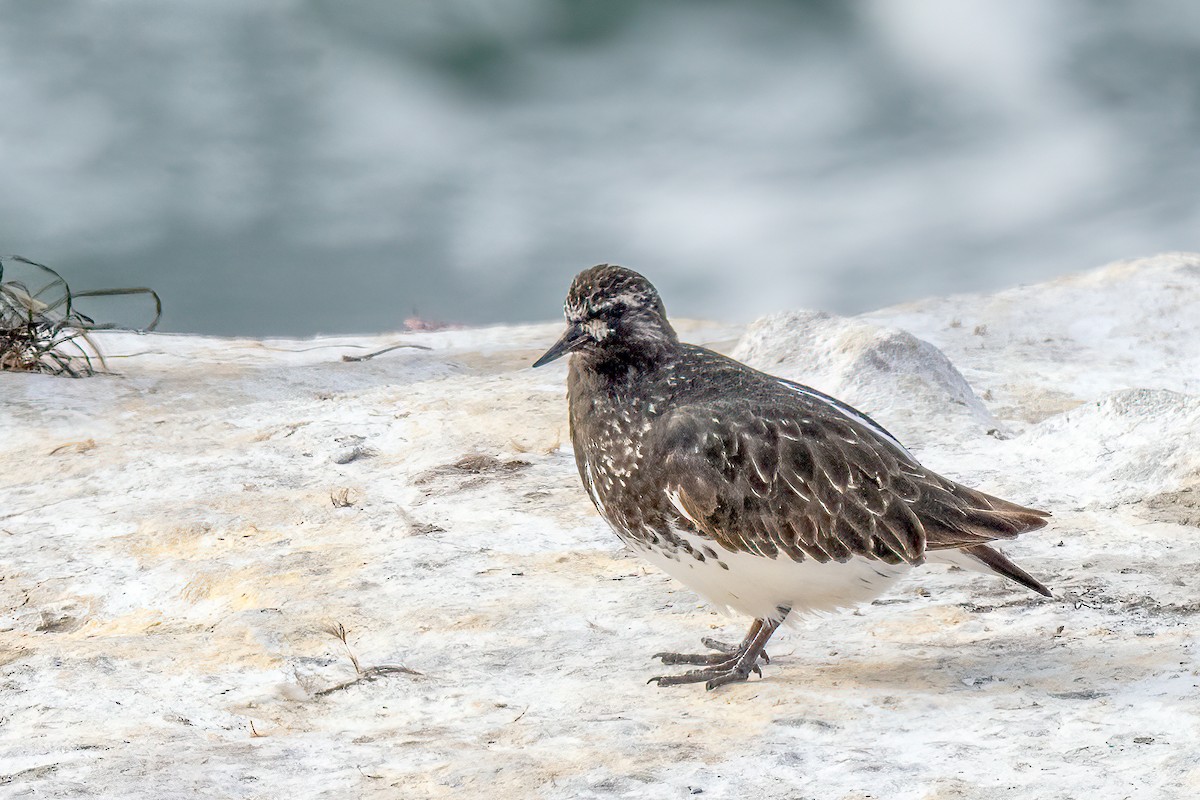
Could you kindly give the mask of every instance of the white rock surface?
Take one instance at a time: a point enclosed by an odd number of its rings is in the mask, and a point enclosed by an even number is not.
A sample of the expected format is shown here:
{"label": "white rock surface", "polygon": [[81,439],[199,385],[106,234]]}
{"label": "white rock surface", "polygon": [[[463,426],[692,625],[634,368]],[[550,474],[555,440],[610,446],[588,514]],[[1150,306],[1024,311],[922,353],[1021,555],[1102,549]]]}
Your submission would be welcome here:
{"label": "white rock surface", "polygon": [[[933,345],[899,329],[882,327],[859,319],[834,317],[824,312],[799,311],[772,315],[751,324],[731,356],[771,373],[803,382],[882,419],[887,418],[897,430],[907,430],[906,445],[917,448],[926,444],[926,432],[942,438],[990,431],[999,435],[1002,427],[948,358]],[[928,417],[930,408],[939,410],[937,429],[927,430],[920,421]]]}
{"label": "white rock surface", "polygon": [[[693,648],[702,634],[738,638],[746,621],[718,618],[687,591],[623,552],[583,496],[566,439],[563,366],[527,369],[560,325],[294,342],[108,334],[102,344],[123,377],[79,380],[0,373],[0,797],[419,797],[1038,798],[1194,797],[1200,790],[1200,697],[1195,625],[1200,599],[1200,256],[1168,255],[990,296],[941,298],[845,320],[804,312],[759,322],[736,351],[754,363],[859,402],[935,468],[975,486],[1054,511],[1053,525],[1005,548],[1057,592],[1050,601],[985,576],[929,567],[862,612],[821,618],[778,636],[764,680],[715,691],[647,686],[654,651]],[[326,692],[356,676],[345,648],[324,628],[340,622],[361,665],[401,664],[422,674],[392,673]],[[685,338],[730,349],[740,330],[681,324]],[[398,341],[428,345],[353,364],[339,359]]]}

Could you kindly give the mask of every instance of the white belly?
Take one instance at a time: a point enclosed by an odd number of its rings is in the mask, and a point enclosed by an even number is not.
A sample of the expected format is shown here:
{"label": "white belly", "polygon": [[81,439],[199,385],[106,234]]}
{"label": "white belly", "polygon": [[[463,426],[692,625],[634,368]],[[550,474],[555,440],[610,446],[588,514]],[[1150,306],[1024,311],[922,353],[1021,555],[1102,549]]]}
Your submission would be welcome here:
{"label": "white belly", "polygon": [[[702,596],[724,614],[732,610],[757,618],[778,618],[780,606],[790,608],[795,612],[818,611],[827,612],[850,607],[875,599],[912,568],[906,564],[894,565],[855,556],[845,563],[834,562],[820,563],[809,558],[799,563],[782,554],[773,559],[742,552],[732,552],[711,541],[677,529],[675,533],[699,549],[716,551],[718,557],[701,561],[685,553],[678,553],[678,559],[639,543],[633,543],[637,553]],[[722,561],[729,569],[720,567]]]}

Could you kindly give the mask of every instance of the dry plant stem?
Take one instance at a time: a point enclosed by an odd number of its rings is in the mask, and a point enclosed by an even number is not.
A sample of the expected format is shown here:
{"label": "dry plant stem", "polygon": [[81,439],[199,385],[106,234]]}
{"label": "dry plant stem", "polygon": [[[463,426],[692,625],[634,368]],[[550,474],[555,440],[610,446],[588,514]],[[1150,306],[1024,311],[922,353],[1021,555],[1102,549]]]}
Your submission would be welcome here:
{"label": "dry plant stem", "polygon": [[330,687],[314,692],[314,696],[321,697],[350,687],[364,681],[370,682],[381,676],[392,674],[407,674],[423,678],[423,673],[398,664],[388,664],[366,667],[362,667],[347,641],[347,631],[341,622],[328,624],[323,630],[341,641],[356,672],[356,677]]}
{"label": "dry plant stem", "polygon": [[330,687],[315,692],[313,696],[322,697],[350,687],[362,682],[369,682],[382,675],[400,673],[423,677],[424,674],[401,665],[379,665],[363,669],[356,677]]}
{"label": "dry plant stem", "polygon": [[[155,305],[155,314],[151,322],[141,330],[150,331],[154,330],[161,319],[162,313],[162,306],[161,299],[153,289],[146,287],[130,287],[128,288],[118,288],[90,290],[72,293],[72,298],[107,296],[124,296],[142,294],[151,296]],[[102,323],[98,324],[83,315],[79,315],[89,322],[88,328],[92,330],[100,330],[121,329],[121,327],[110,323]]]}
{"label": "dry plant stem", "polygon": [[404,348],[427,350],[433,349],[422,345],[401,343],[367,354],[361,356],[343,355],[341,359],[345,362],[358,362],[365,361],[394,350]]}

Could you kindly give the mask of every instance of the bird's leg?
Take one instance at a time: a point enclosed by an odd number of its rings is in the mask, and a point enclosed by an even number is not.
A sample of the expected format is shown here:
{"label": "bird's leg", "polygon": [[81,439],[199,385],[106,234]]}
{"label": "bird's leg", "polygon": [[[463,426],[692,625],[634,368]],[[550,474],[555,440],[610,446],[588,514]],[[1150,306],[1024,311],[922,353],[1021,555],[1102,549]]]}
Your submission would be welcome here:
{"label": "bird's leg", "polygon": [[[707,654],[691,654],[667,652],[656,653],[652,658],[658,658],[668,665],[680,664],[699,665],[718,665],[734,661],[750,647],[755,637],[763,625],[763,620],[755,619],[746,637],[736,646],[707,637],[702,639],[702,644],[706,647],[719,652]],[[771,663],[765,651],[762,655],[764,663]]]}
{"label": "bird's leg", "polygon": [[790,611],[789,607],[780,607],[780,619],[757,620],[752,628],[748,646],[741,652],[720,663],[704,668],[675,675],[652,678],[650,682],[657,682],[659,686],[669,686],[705,681],[708,691],[729,683],[746,681],[751,672],[757,672],[761,678],[761,670],[757,662],[762,655],[767,642],[773,634],[780,626]]}

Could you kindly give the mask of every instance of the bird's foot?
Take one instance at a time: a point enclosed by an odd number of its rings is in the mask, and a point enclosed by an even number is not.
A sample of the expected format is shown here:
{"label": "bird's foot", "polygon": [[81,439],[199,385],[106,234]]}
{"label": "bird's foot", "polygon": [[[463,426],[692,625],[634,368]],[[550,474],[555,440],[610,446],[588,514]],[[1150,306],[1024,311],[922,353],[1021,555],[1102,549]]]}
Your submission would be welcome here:
{"label": "bird's foot", "polygon": [[[702,639],[702,645],[718,652],[707,654],[691,654],[668,652],[657,653],[651,657],[661,659],[664,664],[671,665],[681,664],[694,665],[710,665],[715,667],[727,663],[735,663],[745,653],[749,646],[749,640],[736,645],[706,637]],[[770,658],[764,651],[759,657],[764,664],[770,664]]]}
{"label": "bird's foot", "polygon": [[714,639],[704,638],[701,643],[718,652],[710,654],[697,654],[660,653],[655,655],[666,664],[703,664],[705,668],[690,671],[675,675],[655,677],[648,681],[663,686],[705,682],[708,691],[726,684],[746,681],[752,672],[762,677],[760,661],[765,664],[771,662],[764,650],[765,645],[790,611],[790,607],[780,606],[778,619],[761,618],[755,620],[744,640],[737,647]]}
{"label": "bird's foot", "polygon": [[661,687],[704,682],[708,691],[726,684],[746,681],[752,672],[757,673],[762,678],[761,668],[757,664],[750,666],[739,662],[745,659],[728,659],[709,668],[690,671],[674,675],[653,677],[647,683],[656,683]]}

